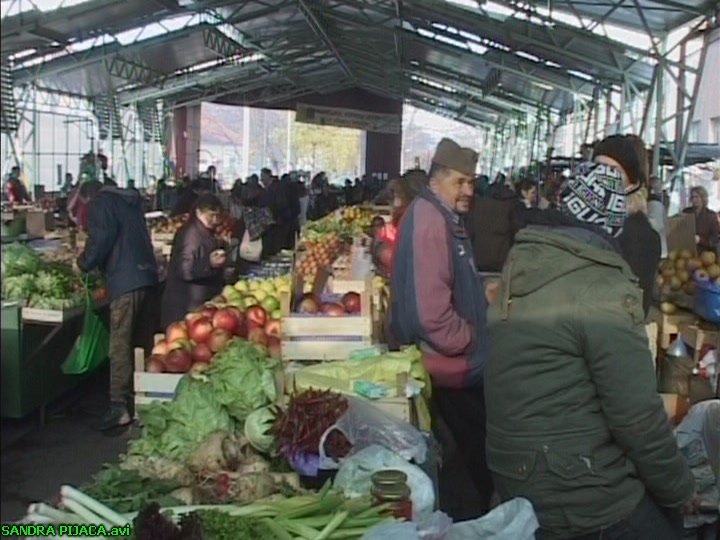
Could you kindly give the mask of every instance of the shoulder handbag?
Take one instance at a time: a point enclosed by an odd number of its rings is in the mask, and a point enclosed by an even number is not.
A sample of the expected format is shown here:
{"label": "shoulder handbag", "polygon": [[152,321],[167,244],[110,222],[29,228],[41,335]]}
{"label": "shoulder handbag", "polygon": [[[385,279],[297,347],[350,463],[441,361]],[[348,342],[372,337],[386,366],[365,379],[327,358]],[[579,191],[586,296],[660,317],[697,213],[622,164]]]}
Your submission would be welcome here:
{"label": "shoulder handbag", "polygon": [[261,259],[263,250],[262,237],[255,240],[251,240],[248,231],[246,230],[243,235],[240,245],[240,257],[245,260],[251,262],[257,262]]}

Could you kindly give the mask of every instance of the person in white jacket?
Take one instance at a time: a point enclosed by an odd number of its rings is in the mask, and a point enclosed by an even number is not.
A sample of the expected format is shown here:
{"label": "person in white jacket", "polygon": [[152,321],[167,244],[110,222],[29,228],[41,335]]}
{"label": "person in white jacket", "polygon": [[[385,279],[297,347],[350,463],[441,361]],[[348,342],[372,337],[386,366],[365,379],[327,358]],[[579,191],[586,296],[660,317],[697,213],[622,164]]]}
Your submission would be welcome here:
{"label": "person in white jacket", "polygon": [[667,236],[667,211],[663,199],[663,191],[662,182],[655,177],[651,177],[649,185],[650,189],[647,205],[647,216],[650,223],[654,230],[660,235],[661,243],[661,258],[665,259],[668,255]]}

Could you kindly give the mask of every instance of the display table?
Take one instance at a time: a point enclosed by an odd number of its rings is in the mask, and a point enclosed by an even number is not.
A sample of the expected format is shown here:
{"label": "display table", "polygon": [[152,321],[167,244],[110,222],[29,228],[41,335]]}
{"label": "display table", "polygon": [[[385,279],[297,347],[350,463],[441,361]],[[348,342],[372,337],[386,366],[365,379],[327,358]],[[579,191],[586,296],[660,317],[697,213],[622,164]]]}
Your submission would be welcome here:
{"label": "display table", "polygon": [[[44,422],[45,406],[79,384],[86,376],[65,375],[60,368],[81,332],[83,323],[82,310],[76,310],[64,318],[52,321],[32,321],[23,319],[23,310],[17,303],[3,304],[1,322],[2,334],[0,374],[1,393],[0,404],[0,413],[2,417],[21,418],[39,409],[41,422]],[[106,308],[101,313],[107,314]]]}

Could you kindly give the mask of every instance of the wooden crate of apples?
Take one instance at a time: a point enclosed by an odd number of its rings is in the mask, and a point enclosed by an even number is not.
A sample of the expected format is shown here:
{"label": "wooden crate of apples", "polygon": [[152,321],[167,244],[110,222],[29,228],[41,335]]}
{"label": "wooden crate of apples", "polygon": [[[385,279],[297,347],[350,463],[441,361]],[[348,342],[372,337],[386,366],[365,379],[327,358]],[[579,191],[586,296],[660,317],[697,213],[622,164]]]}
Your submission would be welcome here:
{"label": "wooden crate of apples", "polygon": [[677,312],[679,307],[692,308],[692,298],[695,292],[696,281],[703,282],[711,281],[720,286],[720,267],[716,254],[712,252],[705,252],[696,257],[690,250],[672,250],[667,258],[661,262],[656,283],[662,292],[662,298],[661,311],[666,314],[671,315]]}
{"label": "wooden crate of apples", "polygon": [[[225,349],[232,339],[246,339],[266,347],[270,357],[279,359],[281,354],[281,322],[280,295],[290,292],[290,276],[282,276],[277,278],[241,280],[225,288],[221,295],[192,312],[187,314],[184,320],[172,323],[156,342],[151,354],[142,365],[136,365],[135,381],[137,390],[141,388],[146,392],[167,392],[166,384],[154,390],[147,380],[158,381],[157,377],[148,379],[146,375],[159,374],[182,374],[193,371],[200,372],[213,361],[214,355]],[[177,381],[179,377],[171,379]]]}
{"label": "wooden crate of apples", "polygon": [[352,352],[372,346],[374,329],[372,316],[373,308],[370,288],[361,292],[349,291],[342,294],[332,294],[326,293],[319,295],[309,292],[304,293],[296,303],[292,306],[289,293],[282,296],[282,345],[281,352],[283,360],[290,361],[300,360],[304,361],[347,360]]}
{"label": "wooden crate of apples", "polygon": [[341,256],[347,252],[348,246],[343,241],[339,234],[334,233],[330,233],[320,238],[305,241],[303,245],[304,249],[298,252],[296,257],[295,270],[303,278],[306,283],[312,283],[317,273],[320,268],[332,266]]}

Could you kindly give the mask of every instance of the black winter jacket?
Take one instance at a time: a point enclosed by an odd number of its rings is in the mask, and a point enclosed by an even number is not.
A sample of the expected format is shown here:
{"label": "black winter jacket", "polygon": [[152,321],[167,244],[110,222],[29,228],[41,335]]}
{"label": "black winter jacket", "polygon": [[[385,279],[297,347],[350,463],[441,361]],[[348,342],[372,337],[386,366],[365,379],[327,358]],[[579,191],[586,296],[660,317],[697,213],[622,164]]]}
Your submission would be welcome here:
{"label": "black winter jacket", "polygon": [[215,236],[197,218],[193,218],[176,233],[173,244],[162,303],[162,324],[165,328],[171,323],[183,320],[186,314],[194,310],[221,293],[224,285],[223,270],[212,268],[210,264],[210,254],[221,246]]}
{"label": "black winter jacket", "polygon": [[515,235],[521,226],[522,214],[525,208],[514,191],[503,184],[496,183],[491,185],[485,195],[475,198],[471,209],[467,217],[466,226],[472,242],[475,260],[478,270],[482,272],[500,272],[512,246]]}
{"label": "black winter jacket", "polygon": [[646,318],[652,301],[653,292],[662,249],[660,236],[652,227],[646,215],[642,213],[637,213],[626,218],[620,241],[623,257],[639,281],[639,285],[643,292],[643,306]]}
{"label": "black winter jacket", "polygon": [[133,291],[158,285],[158,272],[156,259],[145,219],[140,192],[112,187],[104,187],[89,204],[88,213],[88,237],[85,249],[78,259],[78,265],[82,271],[88,272],[98,268],[104,273],[106,277],[111,300]]}

